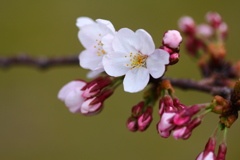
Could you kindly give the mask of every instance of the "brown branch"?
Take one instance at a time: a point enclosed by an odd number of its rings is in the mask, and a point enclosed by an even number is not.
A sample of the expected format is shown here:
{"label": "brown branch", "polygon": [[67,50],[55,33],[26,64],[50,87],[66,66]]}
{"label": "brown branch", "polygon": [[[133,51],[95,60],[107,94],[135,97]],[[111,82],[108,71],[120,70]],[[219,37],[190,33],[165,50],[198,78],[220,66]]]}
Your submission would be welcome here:
{"label": "brown branch", "polygon": [[8,57],[0,57],[0,66],[1,68],[5,68],[13,66],[20,66],[18,65],[27,66],[36,67],[40,69],[44,69],[55,66],[72,65],[78,65],[79,64],[78,55],[75,55],[63,57],[50,57],[52,58],[44,57],[35,57],[27,56],[29,55],[23,53],[16,56]]}
{"label": "brown branch", "polygon": [[[5,68],[13,66],[21,65],[24,66],[31,66],[36,67],[40,69],[44,69],[55,66],[77,65],[79,65],[79,62],[78,55],[69,56],[63,57],[54,57],[50,58],[44,57],[40,57],[40,58],[28,56],[27,54],[21,54],[16,56],[10,57],[0,57],[0,67]],[[229,99],[232,91],[233,90],[227,87],[220,87],[212,86],[197,82],[192,80],[186,79],[176,79],[163,77],[166,79],[169,79],[171,82],[173,86],[178,87],[182,89],[188,89],[200,91],[212,94],[213,95],[219,95],[227,99]],[[162,78],[156,79],[151,78],[150,83],[159,83],[160,79]]]}
{"label": "brown branch", "polygon": [[176,87],[178,87],[185,90],[187,89],[191,89],[204,92],[209,93],[215,96],[216,95],[222,96],[223,97],[229,100],[232,92],[232,89],[228,87],[224,86],[225,87],[213,86],[212,86],[200,83],[192,80],[186,79],[179,79],[167,78],[165,79],[169,79],[172,85]]}

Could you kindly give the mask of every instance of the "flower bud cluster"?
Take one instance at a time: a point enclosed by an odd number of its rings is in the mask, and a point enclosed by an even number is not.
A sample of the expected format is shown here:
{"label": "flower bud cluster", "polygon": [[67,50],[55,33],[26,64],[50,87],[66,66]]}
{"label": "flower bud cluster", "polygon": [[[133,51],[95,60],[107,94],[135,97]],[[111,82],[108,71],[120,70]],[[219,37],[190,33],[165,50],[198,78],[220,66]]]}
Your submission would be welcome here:
{"label": "flower bud cluster", "polygon": [[136,131],[145,131],[151,123],[152,121],[152,107],[149,106],[145,107],[143,106],[145,105],[143,101],[141,102],[140,102],[136,105],[132,107],[132,113],[130,117],[128,118],[127,122],[127,126],[128,130],[135,132]]}
{"label": "flower bud cluster", "polygon": [[217,41],[221,41],[225,40],[227,36],[228,30],[227,24],[224,22],[219,14],[215,12],[208,12],[206,15],[206,20],[209,24],[204,23],[202,24],[196,25],[194,20],[190,17],[189,16],[185,16],[179,19],[178,24],[180,30],[187,36],[186,39],[186,48],[190,55],[195,56],[193,57],[198,57],[201,51],[206,51],[207,46],[206,46],[209,42],[213,40]]}
{"label": "flower bud cluster", "polygon": [[201,105],[195,105],[188,107],[184,106],[186,105],[181,104],[177,98],[172,99],[170,96],[165,96],[160,99],[159,104],[159,110],[160,120],[157,126],[158,133],[163,137],[166,138],[170,136],[171,132],[173,132],[173,137],[176,139],[187,139],[191,136],[192,132],[193,129],[200,125],[202,120],[203,116],[201,116],[193,117],[204,107]]}
{"label": "flower bud cluster", "polygon": [[215,151],[216,143],[216,138],[212,137],[208,139],[208,141],[203,152],[202,152],[197,156],[196,160],[225,160],[226,153],[227,151],[227,147],[225,143],[226,142],[222,142],[219,146],[218,153],[216,156],[214,152]]}
{"label": "flower bud cluster", "polygon": [[165,32],[162,40],[162,45],[164,45],[159,47],[159,48],[164,50],[168,52],[170,54],[170,58],[169,62],[170,61],[169,65],[171,65],[176,64],[179,60],[180,55],[179,53],[180,49],[179,48],[182,41],[182,38],[179,32],[180,31],[174,30],[167,30],[169,31]]}
{"label": "flower bud cluster", "polygon": [[58,98],[64,102],[65,102],[65,105],[69,108],[70,112],[75,113],[80,113],[84,115],[94,115],[98,113],[102,110],[104,101],[113,94],[115,88],[110,86],[114,84],[114,82],[112,78],[104,76],[100,76],[88,83],[82,80],[75,80],[68,83],[64,86],[61,89],[58,94]]}

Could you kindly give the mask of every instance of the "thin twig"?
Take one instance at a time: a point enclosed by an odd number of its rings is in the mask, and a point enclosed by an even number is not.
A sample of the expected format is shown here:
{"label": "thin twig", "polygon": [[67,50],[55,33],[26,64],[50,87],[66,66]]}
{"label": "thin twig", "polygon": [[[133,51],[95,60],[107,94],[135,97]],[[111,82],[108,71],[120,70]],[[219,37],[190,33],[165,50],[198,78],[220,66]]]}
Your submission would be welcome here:
{"label": "thin twig", "polygon": [[[33,57],[29,56],[26,54],[19,54],[19,55],[11,57],[0,57],[0,67],[5,68],[13,66],[20,66],[18,65],[36,67],[40,69],[46,69],[55,66],[77,65],[79,65],[79,62],[78,55],[69,56],[61,57],[50,57],[52,58],[46,57]],[[209,93],[213,95],[219,95],[227,99],[229,99],[232,91],[233,90],[227,87],[220,87],[212,86],[195,81],[187,79],[176,79],[163,77],[166,79],[169,79],[173,86],[178,87],[182,89],[188,89],[200,91]],[[150,81],[153,83],[158,83],[161,79],[162,78],[158,79],[151,79]]]}
{"label": "thin twig", "polygon": [[201,91],[212,94],[213,95],[219,95],[227,99],[230,99],[231,94],[232,90],[231,88],[225,86],[223,87],[216,86],[212,86],[200,83],[199,82],[188,79],[181,79],[166,78],[166,79],[170,80],[171,84],[176,87],[178,87],[182,89],[191,89]]}
{"label": "thin twig", "polygon": [[20,55],[9,57],[0,57],[0,66],[1,68],[5,68],[13,66],[20,66],[18,65],[27,66],[36,67],[40,69],[44,69],[55,66],[75,65],[77,65],[79,64],[78,55],[75,55],[63,57],[50,57],[52,58],[46,57],[33,57],[29,56],[26,54],[18,54]]}

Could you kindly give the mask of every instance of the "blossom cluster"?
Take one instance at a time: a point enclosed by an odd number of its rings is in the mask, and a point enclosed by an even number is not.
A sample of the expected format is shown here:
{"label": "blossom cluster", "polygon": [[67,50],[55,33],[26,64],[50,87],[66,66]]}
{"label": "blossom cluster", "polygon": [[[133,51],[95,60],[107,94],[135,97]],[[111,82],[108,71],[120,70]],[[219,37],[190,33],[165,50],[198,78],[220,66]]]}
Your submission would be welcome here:
{"label": "blossom cluster", "polygon": [[[227,86],[233,88],[233,92],[226,96],[226,92],[216,95],[210,103],[197,104],[188,106],[182,104],[176,96],[170,80],[163,76],[169,66],[175,64],[179,61],[180,53],[180,44],[182,40],[180,33],[176,30],[168,30],[163,34],[162,45],[156,48],[151,36],[147,31],[140,29],[133,31],[127,28],[123,28],[116,31],[112,23],[108,20],[98,19],[95,21],[87,17],[79,17],[76,24],[79,29],[78,38],[85,49],[79,54],[80,67],[91,70],[86,77],[94,79],[89,82],[77,79],[66,84],[58,93],[58,98],[63,101],[71,113],[80,113],[84,115],[94,115],[102,111],[104,101],[113,94],[117,87],[123,84],[124,91],[132,93],[142,91],[147,85],[148,87],[143,95],[143,99],[136,105],[132,107],[131,114],[126,123],[128,130],[133,132],[140,131],[145,131],[151,124],[153,117],[153,107],[157,102],[159,107],[158,112],[160,119],[156,126],[158,132],[161,137],[167,138],[172,134],[175,139],[181,139],[185,140],[190,138],[194,129],[201,124],[206,114],[212,112],[220,115],[220,120],[216,129],[206,145],[205,149],[197,156],[197,160],[224,160],[226,155],[226,131],[234,122],[238,116],[238,110],[240,110],[240,80],[232,85],[230,78],[237,78],[240,74],[240,62],[235,65],[225,61],[225,52],[224,41],[227,36],[228,28],[226,24],[218,13],[210,12],[206,15],[207,24],[196,25],[193,19],[188,16],[182,17],[179,21],[179,28],[186,36],[186,51],[197,60],[202,73],[203,79],[196,87],[188,81],[189,88],[193,87],[199,90],[209,90],[209,86],[223,87]],[[223,140],[219,146],[218,155],[214,153],[217,135],[220,131],[224,131],[224,136]],[[197,86],[201,83],[201,87]]]}
{"label": "blossom cluster", "polygon": [[[78,37],[85,49],[85,50],[81,52],[79,56],[80,66],[86,69],[90,69],[91,71],[88,76],[91,78],[102,72],[104,72],[113,77],[118,77],[125,76],[123,82],[124,90],[127,92],[137,92],[143,90],[147,85],[151,76],[154,78],[159,78],[165,73],[165,66],[169,64],[170,53],[163,49],[155,49],[155,45],[150,34],[143,29],[139,29],[135,32],[127,28],[123,28],[117,31],[115,29],[111,22],[107,20],[99,19],[95,21],[86,17],[79,17],[76,24],[79,29]],[[182,38],[179,32],[175,30],[167,32],[163,39],[163,43],[170,48],[177,49],[182,40]]]}

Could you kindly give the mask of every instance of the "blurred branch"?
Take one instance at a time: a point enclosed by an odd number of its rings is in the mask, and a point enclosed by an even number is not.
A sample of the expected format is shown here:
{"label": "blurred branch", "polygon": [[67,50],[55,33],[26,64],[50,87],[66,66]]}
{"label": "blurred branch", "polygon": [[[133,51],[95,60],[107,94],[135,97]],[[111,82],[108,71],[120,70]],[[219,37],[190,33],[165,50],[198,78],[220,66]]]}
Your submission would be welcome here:
{"label": "blurred branch", "polygon": [[27,66],[36,67],[40,69],[44,69],[55,66],[75,65],[79,65],[79,62],[78,55],[75,55],[63,57],[32,57],[24,53],[16,56],[8,57],[0,57],[0,66],[1,68],[5,68],[13,66],[20,66],[18,65]]}
{"label": "blurred branch", "polygon": [[[19,66],[17,65],[36,67],[40,69],[46,69],[50,67],[57,66],[75,65],[79,65],[79,62],[78,55],[67,56],[63,57],[32,57],[26,54],[20,54],[20,55],[9,57],[0,57],[0,66],[1,68],[5,68],[13,66]],[[232,91],[233,90],[228,87],[218,87],[205,84],[195,81],[187,79],[180,79],[166,78],[165,76],[165,79],[169,79],[173,86],[178,87],[182,89],[188,89],[200,91],[209,93],[213,95],[219,95],[226,98],[228,100],[230,96]],[[151,82],[156,83],[158,83],[160,79],[151,79]]]}
{"label": "blurred branch", "polygon": [[215,96],[216,95],[222,96],[223,97],[227,99],[230,99],[231,94],[232,90],[231,88],[225,86],[221,87],[217,86],[213,86],[202,83],[195,81],[187,79],[181,79],[166,78],[166,79],[170,80],[171,84],[176,87],[178,87],[182,89],[191,89],[199,91],[203,91],[204,92],[209,93]]}

